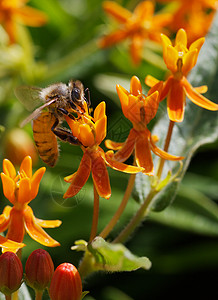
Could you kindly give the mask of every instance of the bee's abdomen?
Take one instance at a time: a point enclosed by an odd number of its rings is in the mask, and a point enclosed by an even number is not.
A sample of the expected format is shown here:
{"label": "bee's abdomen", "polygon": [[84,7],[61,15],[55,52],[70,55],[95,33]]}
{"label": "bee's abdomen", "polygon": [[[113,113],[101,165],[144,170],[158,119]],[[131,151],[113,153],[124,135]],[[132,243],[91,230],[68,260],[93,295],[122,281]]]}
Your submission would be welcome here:
{"label": "bee's abdomen", "polygon": [[57,139],[55,135],[51,130],[51,128],[55,122],[56,121],[56,117],[52,114],[49,112],[43,112],[38,118],[33,121],[33,135],[37,149],[42,160],[47,164],[52,167],[56,164],[58,157],[58,148]]}

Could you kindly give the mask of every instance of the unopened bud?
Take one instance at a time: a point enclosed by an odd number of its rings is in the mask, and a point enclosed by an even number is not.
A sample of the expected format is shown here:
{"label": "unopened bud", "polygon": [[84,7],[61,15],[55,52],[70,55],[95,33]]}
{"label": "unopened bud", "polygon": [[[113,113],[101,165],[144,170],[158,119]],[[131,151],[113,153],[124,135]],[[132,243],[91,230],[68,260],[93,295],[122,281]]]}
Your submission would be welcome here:
{"label": "unopened bud", "polygon": [[82,296],[82,285],[81,278],[78,271],[75,266],[69,263],[64,263],[60,265],[59,265],[55,271],[51,281],[51,283],[49,291],[51,300],[80,300]]}
{"label": "unopened bud", "polygon": [[28,134],[22,129],[18,128],[14,128],[5,135],[4,145],[4,149],[5,155],[14,165],[20,165],[24,158],[28,155],[32,157],[33,165],[37,163],[38,159],[38,157],[36,149],[34,143]]}
{"label": "unopened bud", "polygon": [[21,284],[22,279],[23,275],[23,269],[22,264],[20,260],[16,254],[12,252],[4,252],[0,257],[0,290],[3,294],[7,295],[11,295],[13,293],[17,290],[18,290]]}
{"label": "unopened bud", "polygon": [[54,272],[54,265],[52,260],[51,257],[48,252],[42,249],[38,249],[34,251],[33,251],[28,258],[25,267],[25,280],[29,286],[30,286],[35,290],[44,290],[50,283],[52,276]]}

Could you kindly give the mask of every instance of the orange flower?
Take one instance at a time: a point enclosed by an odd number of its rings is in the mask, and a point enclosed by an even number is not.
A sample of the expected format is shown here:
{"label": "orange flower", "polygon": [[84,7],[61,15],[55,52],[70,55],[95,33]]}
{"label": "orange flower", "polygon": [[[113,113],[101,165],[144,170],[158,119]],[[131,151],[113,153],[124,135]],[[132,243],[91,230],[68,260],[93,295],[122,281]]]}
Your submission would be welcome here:
{"label": "orange flower", "polygon": [[171,20],[171,14],[160,14],[154,15],[154,4],[150,1],[143,1],[138,4],[135,9],[133,13],[132,13],[115,2],[111,1],[103,1],[103,7],[106,13],[107,13],[113,17],[121,24],[119,29],[106,36],[101,39],[100,43],[100,47],[105,48],[113,45],[127,38],[131,39],[130,50],[131,56],[134,63],[137,64],[140,62],[142,54],[143,45],[145,40],[148,39],[158,42],[160,42],[160,33],[164,31],[163,27],[167,25]]}
{"label": "orange flower", "polygon": [[129,119],[133,123],[133,128],[131,129],[128,137],[124,143],[118,143],[108,140],[105,143],[109,149],[118,150],[114,155],[110,150],[109,153],[113,159],[122,162],[128,159],[135,149],[135,158],[137,166],[144,168],[144,173],[148,175],[153,175],[153,162],[151,154],[151,150],[157,155],[168,160],[180,160],[184,157],[170,155],[156,146],[150,132],[147,128],[147,124],[155,117],[159,104],[159,93],[162,88],[162,82],[159,83],[149,91],[147,98],[142,92],[142,87],[139,79],[135,76],[133,76],[130,83],[130,92],[126,91],[123,87],[117,84],[117,91],[125,117]]}
{"label": "orange flower", "polygon": [[[19,173],[16,176],[16,171],[12,163],[8,160],[4,158],[3,165],[3,171],[1,174],[4,196],[14,205],[13,207],[7,206],[4,208],[3,213],[0,217],[0,232],[7,230],[7,238],[20,243],[23,241],[25,232],[27,232],[30,236],[32,238],[43,245],[53,247],[57,246],[60,244],[50,237],[42,228],[52,228],[60,226],[61,221],[57,220],[53,221],[44,221],[35,217],[31,208],[28,203],[36,197],[41,179],[45,171],[45,167],[39,168],[32,176],[32,161],[30,156],[26,156],[21,164]],[[12,251],[9,245],[8,249],[5,248],[4,251]]]}
{"label": "orange flower", "polygon": [[85,184],[88,179],[91,171],[94,184],[99,195],[107,199],[111,197],[111,190],[108,173],[105,165],[107,165],[116,170],[128,173],[135,173],[139,172],[143,169],[132,166],[129,166],[112,160],[110,156],[104,153],[103,149],[98,146],[106,136],[107,118],[105,114],[105,102],[101,102],[95,109],[93,118],[87,114],[83,114],[78,117],[78,119],[73,120],[67,116],[65,117],[71,129],[73,135],[78,138],[82,145],[81,147],[84,153],[78,170],[72,175],[65,177],[65,181],[71,183],[71,184],[63,198],[67,198],[75,196]]}
{"label": "orange flower", "polygon": [[41,26],[45,24],[47,20],[47,18],[45,14],[41,12],[36,9],[26,6],[25,7],[25,3],[29,1],[27,0],[0,0],[0,22],[3,26],[7,32],[9,36],[10,42],[13,43],[16,41],[16,37],[17,23],[20,23],[29,26]]}
{"label": "orange flower", "polygon": [[218,0],[158,0],[158,2],[164,2],[162,3],[171,2],[177,2],[176,9],[173,15],[170,25],[171,28],[176,31],[180,28],[184,28],[187,32],[189,39],[189,43],[200,37],[205,36],[211,24],[215,11],[218,6]]}
{"label": "orange flower", "polygon": [[[200,94],[207,92],[207,86],[203,86],[195,88],[189,83],[186,77],[190,70],[195,66],[200,49],[204,42],[204,37],[197,40],[190,45],[189,49],[187,49],[187,37],[186,33],[184,29],[180,29],[177,33],[174,48],[168,37],[162,34],[161,36],[163,44],[163,56],[165,63],[167,67],[172,73],[164,83],[163,81],[163,87],[162,91],[160,95],[160,102],[167,96],[167,108],[169,117],[171,121],[178,122],[182,122],[184,117],[185,103],[185,96],[187,96],[191,101],[197,105],[206,109],[214,111],[218,110],[218,105],[212,102]],[[151,76],[146,76],[145,82],[149,87],[154,86],[159,81]]]}

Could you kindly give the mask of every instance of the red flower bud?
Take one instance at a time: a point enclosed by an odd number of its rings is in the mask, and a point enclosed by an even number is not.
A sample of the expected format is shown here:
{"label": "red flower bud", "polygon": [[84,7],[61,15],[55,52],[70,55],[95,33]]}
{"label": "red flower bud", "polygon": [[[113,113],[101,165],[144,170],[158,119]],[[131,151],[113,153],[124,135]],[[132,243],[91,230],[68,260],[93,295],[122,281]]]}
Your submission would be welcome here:
{"label": "red flower bud", "polygon": [[54,272],[54,265],[52,260],[51,257],[48,252],[42,249],[38,249],[34,251],[33,251],[28,258],[25,267],[25,279],[28,285],[32,287],[33,289],[38,290],[44,290],[49,284],[51,280],[52,276]]}
{"label": "red flower bud", "polygon": [[16,254],[12,252],[6,252],[0,256],[0,290],[3,294],[8,295],[9,295],[18,290],[21,284],[23,273],[23,269],[22,264],[20,260]]}
{"label": "red flower bud", "polygon": [[80,300],[82,295],[82,285],[81,278],[78,271],[75,266],[69,263],[64,263],[60,265],[59,265],[55,271],[51,281],[51,283],[49,291],[51,300]]}

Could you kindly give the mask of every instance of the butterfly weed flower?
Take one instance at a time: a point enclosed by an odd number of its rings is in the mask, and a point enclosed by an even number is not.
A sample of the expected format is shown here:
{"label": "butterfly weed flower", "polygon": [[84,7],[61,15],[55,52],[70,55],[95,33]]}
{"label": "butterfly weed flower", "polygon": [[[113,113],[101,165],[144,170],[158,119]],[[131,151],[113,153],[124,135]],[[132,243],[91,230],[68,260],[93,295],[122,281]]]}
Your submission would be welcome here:
{"label": "butterfly weed flower", "polygon": [[130,93],[121,86],[117,84],[117,91],[121,104],[124,116],[132,122],[133,126],[125,142],[123,143],[117,143],[107,139],[105,143],[108,149],[119,150],[114,154],[111,150],[107,153],[115,160],[121,162],[125,161],[134,153],[137,166],[144,168],[144,173],[148,175],[153,175],[154,167],[151,152],[152,150],[157,155],[168,160],[180,160],[184,157],[171,155],[157,147],[151,135],[151,132],[148,130],[147,125],[155,116],[157,112],[159,104],[159,94],[162,88],[162,83],[157,83],[148,93],[147,98],[142,92],[142,87],[139,79],[135,76],[132,76],[130,84]]}
{"label": "butterfly weed flower", "polygon": [[154,15],[154,4],[150,1],[143,1],[138,4],[133,12],[133,13],[121,6],[117,3],[112,1],[103,1],[103,7],[106,13],[113,17],[119,24],[120,22],[120,27],[115,31],[107,35],[100,40],[100,47],[104,48],[109,47],[118,43],[126,39],[130,39],[130,52],[132,59],[132,61],[136,64],[140,63],[141,59],[144,42],[148,39],[156,42],[160,42],[160,33],[164,31],[164,27],[170,22],[171,18],[171,14],[158,14]]}
{"label": "butterfly weed flower", "polygon": [[17,38],[17,25],[18,23],[26,25],[35,27],[44,25],[47,21],[47,19],[46,15],[42,12],[38,10],[25,5],[28,0],[15,0],[11,1],[5,0],[0,0],[0,22],[3,26],[8,34],[10,41],[10,43],[15,43]]}
{"label": "butterfly weed flower", "polygon": [[[163,87],[162,91],[160,95],[160,101],[167,97],[167,107],[169,119],[174,122],[182,122],[184,118],[185,104],[185,95],[195,104],[203,108],[213,111],[218,111],[218,104],[212,102],[201,94],[207,92],[207,86],[202,86],[194,88],[188,81],[186,78],[189,72],[196,64],[199,52],[203,44],[205,39],[201,38],[192,43],[188,49],[187,46],[187,35],[185,29],[181,29],[176,33],[175,45],[173,46],[171,41],[166,35],[162,34],[161,37],[163,45],[163,55],[164,61],[167,67],[172,73],[167,80],[163,82]],[[154,86],[159,81],[150,75],[146,77],[145,82],[149,87]]]}
{"label": "butterfly weed flower", "polygon": [[110,156],[106,155],[103,150],[99,145],[104,139],[106,135],[107,125],[107,117],[105,113],[105,102],[101,102],[95,109],[93,119],[88,113],[82,114],[76,119],[74,120],[66,116],[66,120],[70,127],[73,135],[80,141],[83,152],[83,156],[77,172],[64,178],[66,182],[70,183],[70,186],[64,195],[64,199],[75,196],[85,184],[89,177],[90,173],[92,173],[93,182],[99,196],[108,199],[111,195],[111,189],[106,165],[114,169],[127,173],[136,173],[142,170],[142,168],[138,168],[134,166],[129,166],[125,164],[112,160]]}
{"label": "butterfly weed flower", "polygon": [[194,39],[205,36],[211,24],[215,12],[218,7],[218,3],[217,0],[158,0],[158,2],[166,3],[171,2],[176,3],[174,12],[172,14],[172,19],[169,25],[172,30],[176,31],[181,28],[183,28],[187,31],[190,42],[194,41]]}
{"label": "butterfly weed flower", "polygon": [[[8,159],[4,159],[3,164],[3,171],[1,174],[4,196],[13,204],[13,207],[7,205],[0,216],[0,232],[3,232],[7,230],[6,238],[21,243],[23,240],[25,232],[29,233],[29,236],[41,244],[46,246],[53,247],[60,245],[60,244],[48,235],[42,228],[52,228],[60,226],[61,221],[57,220],[51,220],[47,221],[36,218],[33,213],[32,208],[28,205],[37,195],[41,179],[46,169],[43,167],[39,169],[32,175],[32,160],[30,156],[26,156],[22,162],[18,174],[16,174],[16,171],[13,165]],[[8,251],[12,251],[9,246],[8,249],[4,247],[2,252]]]}

